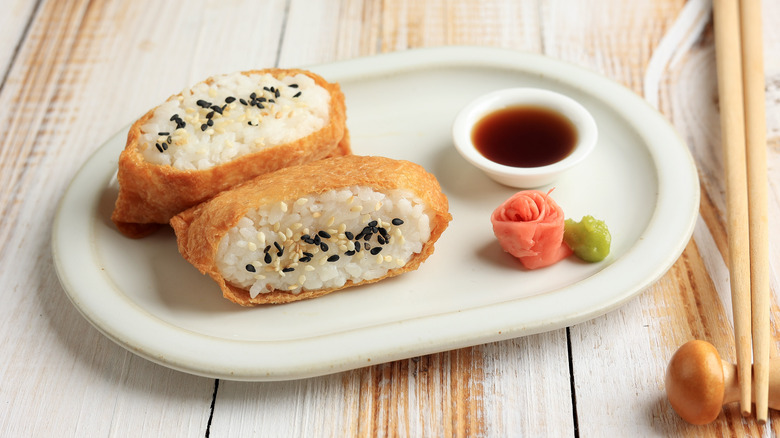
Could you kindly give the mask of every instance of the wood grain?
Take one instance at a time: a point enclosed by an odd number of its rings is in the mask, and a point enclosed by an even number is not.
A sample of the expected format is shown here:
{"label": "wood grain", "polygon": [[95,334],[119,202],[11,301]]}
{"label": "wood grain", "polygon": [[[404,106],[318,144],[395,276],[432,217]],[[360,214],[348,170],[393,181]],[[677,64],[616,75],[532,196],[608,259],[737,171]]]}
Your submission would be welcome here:
{"label": "wood grain", "polygon": [[[303,66],[419,47],[459,44],[496,46],[544,54],[595,70],[641,94],[647,68],[660,41],[687,3],[683,0],[595,1],[433,0],[429,1],[329,0],[315,3],[301,0],[156,2],[13,0],[8,15],[0,19],[0,65],[5,73],[0,88],[0,288],[4,304],[0,313],[0,436],[341,436],[636,436],[777,435],[777,412],[770,413],[771,425],[761,428],[751,419],[742,419],[735,407],[727,407],[716,422],[706,427],[690,427],[676,416],[664,399],[663,376],[667,360],[680,344],[695,337],[712,342],[724,358],[734,360],[728,282],[724,192],[712,28],[706,28],[689,51],[665,69],[657,88],[659,108],[686,141],[698,167],[702,189],[701,218],[683,255],[665,276],[619,310],[564,330],[418,357],[317,378],[264,384],[220,381],[215,395],[215,381],[169,370],[127,352],[93,329],[68,301],[54,274],[50,248],[52,218],[64,188],[87,157],[113,134],[156,103],[196,81],[216,73],[268,66]],[[770,259],[780,257],[780,178],[780,61],[766,56]],[[778,354],[778,278],[772,270],[772,353]],[[780,30],[764,27],[765,54],[780,50]],[[765,23],[780,22],[780,3],[763,2]]]}

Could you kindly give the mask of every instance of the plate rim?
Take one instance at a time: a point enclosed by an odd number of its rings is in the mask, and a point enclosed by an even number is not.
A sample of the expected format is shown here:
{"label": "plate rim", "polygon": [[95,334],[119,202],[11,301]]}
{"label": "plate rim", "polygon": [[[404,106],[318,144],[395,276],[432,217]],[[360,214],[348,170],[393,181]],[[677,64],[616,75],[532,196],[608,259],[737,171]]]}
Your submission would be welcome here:
{"label": "plate rim", "polygon": [[[683,218],[674,230],[677,236],[665,249],[660,262],[639,281],[618,282],[576,309],[566,309],[551,318],[541,311],[536,319],[512,322],[495,316],[491,310],[500,305],[502,315],[518,306],[536,308],[549,299],[567,291],[571,286],[537,295],[470,308],[465,312],[445,312],[343,332],[295,340],[275,341],[230,340],[197,333],[176,326],[149,313],[121,293],[117,296],[107,294],[85,301],[83,293],[97,278],[73,278],[72,259],[94,255],[94,241],[78,249],[74,258],[68,239],[73,237],[73,227],[65,228],[65,218],[80,206],[91,212],[90,203],[98,203],[73,189],[86,177],[91,164],[100,160],[115,163],[118,152],[107,147],[113,141],[120,141],[127,128],[122,129],[97,149],[75,174],[58,205],[52,227],[52,251],[56,273],[68,297],[83,316],[104,335],[129,351],[161,365],[196,375],[233,380],[262,381],[285,380],[317,376],[410,357],[533,334],[583,322],[616,309],[654,283],[674,264],[690,240],[698,215],[700,196],[698,173],[690,150],[668,121],[637,94],[622,85],[586,68],[542,55],[498,48],[466,46],[415,49],[304,67],[341,83],[379,74],[392,74],[410,70],[449,65],[504,68],[540,74],[586,93],[613,109],[617,109],[615,101],[620,100],[623,112],[627,104],[646,117],[640,126],[632,118],[632,129],[645,140],[644,148],[658,164],[660,155],[673,154],[678,158],[671,167],[655,166],[658,188],[656,207],[639,241],[670,213],[663,209],[672,206],[681,209],[671,201],[670,187],[661,187],[675,179],[668,175],[687,177],[685,187],[674,187],[674,194],[687,200]],[[101,305],[113,308],[125,306],[134,322],[150,318],[155,329],[164,331],[164,336],[146,337],[118,329],[101,311]],[[313,363],[289,359],[308,344],[324,338],[338,338],[344,346]],[[636,242],[619,259],[596,274],[574,284],[587,286],[622,266],[619,260],[633,260],[642,246]],[[367,347],[361,340],[380,333],[392,324],[395,340],[389,344]],[[435,323],[440,317],[448,320],[448,335],[419,332],[419,324]],[[236,348],[252,350],[240,361],[229,364],[205,359],[202,353],[205,349],[212,358],[235,357]],[[673,146],[660,151],[650,146],[649,136],[662,138]],[[476,330],[465,323],[474,318],[485,317],[487,321]],[[269,347],[278,353],[275,358],[262,357]],[[88,232],[91,238],[96,218],[91,215]],[[182,347],[171,352],[171,341]],[[607,93],[614,98],[608,101],[602,97]],[[68,257],[63,256],[65,246],[69,251]],[[612,298],[605,302],[602,295]]]}

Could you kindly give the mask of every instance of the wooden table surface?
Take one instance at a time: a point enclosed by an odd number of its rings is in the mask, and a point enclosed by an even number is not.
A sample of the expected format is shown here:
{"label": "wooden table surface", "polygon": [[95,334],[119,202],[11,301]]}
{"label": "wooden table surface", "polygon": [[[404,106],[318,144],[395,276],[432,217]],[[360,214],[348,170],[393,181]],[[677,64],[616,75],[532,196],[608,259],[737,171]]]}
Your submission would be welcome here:
{"label": "wooden table surface", "polygon": [[[775,435],[780,429],[777,412],[771,412],[769,425],[759,426],[753,418],[742,418],[733,404],[726,407],[715,423],[693,427],[680,419],[667,403],[663,379],[669,357],[685,341],[696,338],[711,341],[725,359],[735,361],[726,257],[725,205],[713,31],[709,2],[700,0],[447,0],[322,0],[210,1],[4,0],[0,24],[0,347],[0,437],[73,436],[590,436]],[[382,364],[326,376],[281,382],[248,383],[193,376],[155,364],[119,347],[91,326],[70,302],[55,274],[50,245],[56,205],[78,169],[110,136],[168,96],[210,75],[254,68],[307,66],[390,52],[445,45],[484,45],[542,54],[589,68],[635,91],[659,110],[681,134],[695,158],[701,183],[700,213],[694,234],[681,257],[661,279],[619,309],[583,323],[545,333]],[[780,55],[780,31],[773,25],[764,25],[769,185],[770,255],[774,264],[780,254]],[[772,355],[778,355],[778,275],[772,269]],[[764,0],[764,23],[780,23],[780,1]]]}

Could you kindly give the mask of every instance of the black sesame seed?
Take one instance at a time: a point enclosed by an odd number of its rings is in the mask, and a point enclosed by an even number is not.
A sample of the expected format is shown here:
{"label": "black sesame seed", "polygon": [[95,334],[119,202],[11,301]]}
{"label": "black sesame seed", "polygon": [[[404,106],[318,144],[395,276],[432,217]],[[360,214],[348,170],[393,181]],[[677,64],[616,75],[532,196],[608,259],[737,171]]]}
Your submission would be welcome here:
{"label": "black sesame seed", "polygon": [[345,231],[345,236],[348,240],[352,240],[354,238],[354,234],[353,233],[349,231]]}
{"label": "black sesame seed", "polygon": [[158,132],[158,136],[167,136],[171,134],[168,132]]}
{"label": "black sesame seed", "polygon": [[272,262],[272,258],[270,254],[268,253],[266,253],[264,257],[264,261],[266,264],[270,264]]}
{"label": "black sesame seed", "polygon": [[381,244],[379,245],[384,245],[386,242],[385,238],[384,238],[380,235],[378,236],[377,237],[377,243]]}
{"label": "black sesame seed", "polygon": [[294,95],[291,97],[295,98],[300,97],[302,93],[300,90],[299,92],[298,92]]}
{"label": "black sesame seed", "polygon": [[280,250],[279,250],[276,255],[279,257],[282,257],[284,254],[284,249]]}
{"label": "black sesame seed", "polygon": [[264,97],[260,97],[256,100],[259,102],[265,102],[268,100]]}
{"label": "black sesame seed", "polygon": [[206,116],[207,119],[211,119],[214,115],[215,113],[214,111],[210,111]]}
{"label": "black sesame seed", "polygon": [[367,242],[364,242],[363,247],[365,250],[369,250],[371,249],[371,245]]}
{"label": "black sesame seed", "polygon": [[338,261],[340,257],[337,255],[333,255],[329,257],[328,257],[327,261],[329,262],[333,262]]}
{"label": "black sesame seed", "polygon": [[205,131],[209,126],[206,124],[202,124],[201,127],[201,131]]}
{"label": "black sesame seed", "polygon": [[167,150],[168,148],[168,143],[161,143],[162,148],[163,150]]}
{"label": "black sesame seed", "polygon": [[355,244],[355,252],[358,252],[359,253],[361,249],[361,245],[358,243],[359,244]]}
{"label": "black sesame seed", "polygon": [[251,121],[248,121],[247,124],[251,126],[253,126],[253,125]]}
{"label": "black sesame seed", "polygon": [[266,107],[260,103],[257,103],[256,106],[259,109],[263,109]]}
{"label": "black sesame seed", "polygon": [[207,125],[210,127],[213,126],[214,122],[212,119],[210,119],[207,121]]}
{"label": "black sesame seed", "polygon": [[212,104],[209,102],[201,99],[196,102],[197,105],[203,108],[209,108]]}
{"label": "black sesame seed", "polygon": [[372,221],[368,223],[368,227],[376,227],[378,226],[378,222],[375,220]]}
{"label": "black sesame seed", "polygon": [[372,233],[368,233],[366,234],[365,234],[363,239],[366,241],[369,241],[373,235]]}
{"label": "black sesame seed", "polygon": [[275,100],[273,99],[269,99],[268,102],[271,103],[275,103]]}
{"label": "black sesame seed", "polygon": [[252,92],[249,97],[253,100],[256,99],[257,95],[255,92]]}
{"label": "black sesame seed", "polygon": [[273,244],[276,249],[278,250],[282,250],[282,248],[278,242],[274,242]]}
{"label": "black sesame seed", "polygon": [[225,102],[229,104],[230,103],[234,102],[236,99],[236,98],[232,96],[228,96],[225,100]]}
{"label": "black sesame seed", "polygon": [[174,121],[179,118],[179,115],[178,114],[174,114],[169,120],[170,121]]}
{"label": "black sesame seed", "polygon": [[158,143],[155,144],[155,145],[159,152],[162,153],[163,151],[163,150],[162,146]]}
{"label": "black sesame seed", "polygon": [[280,91],[278,90],[274,90],[274,94],[276,98],[279,98],[280,96]]}
{"label": "black sesame seed", "polygon": [[306,263],[310,261],[311,261],[311,257],[301,257],[299,260],[299,262]]}
{"label": "black sesame seed", "polygon": [[376,255],[380,253],[381,252],[383,248],[381,247],[375,247],[371,249],[370,252],[372,255]]}
{"label": "black sesame seed", "polygon": [[318,234],[319,237],[327,239],[331,238],[331,235],[325,231],[319,231]]}
{"label": "black sesame seed", "polygon": [[360,240],[364,237],[365,233],[361,231],[358,235],[355,236],[355,240]]}
{"label": "black sesame seed", "polygon": [[290,84],[289,87],[294,88],[298,88],[298,84]]}
{"label": "black sesame seed", "polygon": [[240,100],[239,98],[239,102],[244,105],[248,105],[248,103],[245,99],[241,98]]}
{"label": "black sesame seed", "polygon": [[270,251],[271,245],[267,245],[264,249],[263,253],[264,251],[264,253],[268,253],[269,249]]}
{"label": "black sesame seed", "polygon": [[319,244],[320,248],[323,252],[327,252],[329,248],[327,244],[323,242]]}
{"label": "black sesame seed", "polygon": [[285,267],[287,268],[282,269],[282,272],[286,272],[285,273],[294,271],[294,268],[290,267]]}
{"label": "black sesame seed", "polygon": [[402,225],[404,222],[404,221],[398,218],[393,218],[391,222],[393,225],[398,226]]}
{"label": "black sesame seed", "polygon": [[272,92],[272,88],[267,87],[263,87],[263,90],[267,91]]}
{"label": "black sesame seed", "polygon": [[318,245],[322,242],[321,237],[319,235],[315,235],[313,239],[313,244]]}
{"label": "black sesame seed", "polygon": [[346,250],[345,255],[350,256],[351,256],[355,255],[356,251],[352,250],[351,251],[347,251]]}
{"label": "black sesame seed", "polygon": [[306,257],[310,258],[313,257],[313,254],[308,252],[302,252],[302,254]]}
{"label": "black sesame seed", "polygon": [[252,265],[251,264],[247,264],[245,267],[245,269],[249,272],[256,272],[256,268]]}
{"label": "black sesame seed", "polygon": [[220,106],[216,105],[212,105],[211,108],[213,111],[219,114],[222,114],[223,112],[223,108]]}
{"label": "black sesame seed", "polygon": [[172,143],[172,137],[169,135],[166,140],[167,143],[170,144]]}

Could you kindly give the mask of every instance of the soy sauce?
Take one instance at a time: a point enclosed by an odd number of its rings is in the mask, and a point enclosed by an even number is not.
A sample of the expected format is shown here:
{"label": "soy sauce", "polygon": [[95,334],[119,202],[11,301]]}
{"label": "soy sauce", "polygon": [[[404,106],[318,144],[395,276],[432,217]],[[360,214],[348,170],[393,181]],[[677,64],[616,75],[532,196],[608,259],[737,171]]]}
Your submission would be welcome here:
{"label": "soy sauce", "polygon": [[573,123],[557,112],[546,108],[534,106],[514,106],[498,110],[487,115],[476,124],[472,132],[472,140],[478,151],[489,160],[507,166],[528,168],[549,165],[566,158],[573,150],[577,140],[577,132]]}

